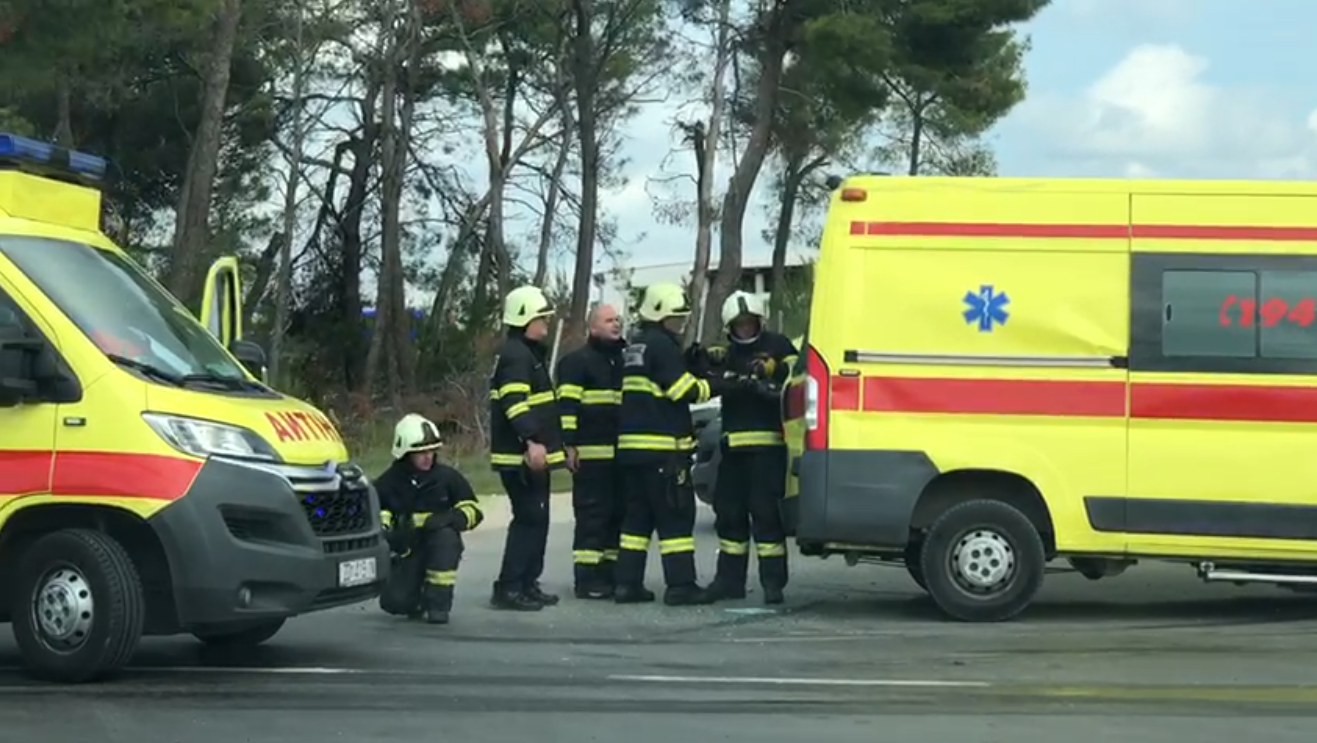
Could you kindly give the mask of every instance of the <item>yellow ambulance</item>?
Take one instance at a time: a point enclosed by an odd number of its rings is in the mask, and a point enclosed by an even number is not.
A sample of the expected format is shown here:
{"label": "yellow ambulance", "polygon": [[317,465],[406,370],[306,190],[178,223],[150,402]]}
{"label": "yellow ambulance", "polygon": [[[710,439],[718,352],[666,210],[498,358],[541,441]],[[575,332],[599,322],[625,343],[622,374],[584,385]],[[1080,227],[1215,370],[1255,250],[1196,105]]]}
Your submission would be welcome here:
{"label": "yellow ambulance", "polygon": [[289,617],[378,596],[389,560],[380,532],[377,499],[360,469],[349,463],[342,438],[324,413],[269,389],[258,377],[264,352],[242,338],[238,263],[230,257],[213,265],[207,280],[201,322],[135,265],[100,229],[102,159],[21,138],[0,134],[0,620],[10,621],[26,667],[41,677],[72,682],[101,678],[128,663],[142,635],[190,633],[207,643],[256,644],[271,638]]}
{"label": "yellow ambulance", "polygon": [[835,182],[816,272],[806,347],[784,403],[799,491],[792,505],[798,546],[804,554],[901,563],[947,615],[966,621],[998,621],[1017,615],[1036,597],[1048,561],[1062,559],[1091,580],[1114,575],[1142,558],[1191,564],[1205,581],[1273,583],[1297,589],[1317,583],[1317,376],[1317,183],[860,177]]}

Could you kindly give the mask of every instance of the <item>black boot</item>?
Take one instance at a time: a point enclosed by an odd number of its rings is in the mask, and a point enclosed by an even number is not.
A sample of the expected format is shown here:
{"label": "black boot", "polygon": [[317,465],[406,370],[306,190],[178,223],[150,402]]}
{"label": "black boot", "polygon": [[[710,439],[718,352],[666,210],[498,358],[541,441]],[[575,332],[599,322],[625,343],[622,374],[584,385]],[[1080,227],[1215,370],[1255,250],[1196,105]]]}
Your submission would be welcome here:
{"label": "black boot", "polygon": [[491,606],[496,609],[511,611],[541,611],[545,605],[523,593],[514,591],[510,591],[503,587],[495,585],[491,601]]}
{"label": "black boot", "polygon": [[424,619],[427,624],[434,624],[445,625],[449,623],[449,611],[427,611],[424,616]]}
{"label": "black boot", "polygon": [[525,595],[532,600],[538,602],[544,606],[555,606],[559,603],[560,599],[556,594],[550,594],[543,591],[538,583],[534,583],[525,591]]}
{"label": "black boot", "polygon": [[764,596],[764,603],[767,605],[778,605],[784,603],[785,600],[783,588],[778,586],[763,586]]}
{"label": "black boot", "polygon": [[714,581],[705,589],[705,593],[714,601],[733,600],[741,600],[746,598],[747,592],[743,581],[738,585],[733,583],[729,580],[715,577]]}
{"label": "black boot", "polygon": [[716,598],[697,584],[693,583],[684,585],[670,586],[666,589],[664,596],[664,604],[671,606],[692,606],[713,604]]}
{"label": "black boot", "polygon": [[575,568],[575,581],[574,592],[576,599],[595,600],[612,598],[613,593],[611,583],[606,577],[611,565],[583,565],[577,564]]}
{"label": "black boot", "polygon": [[655,593],[647,589],[642,585],[634,585],[620,584],[615,587],[613,594],[614,601],[619,604],[628,604],[647,603],[655,601],[656,597]]}

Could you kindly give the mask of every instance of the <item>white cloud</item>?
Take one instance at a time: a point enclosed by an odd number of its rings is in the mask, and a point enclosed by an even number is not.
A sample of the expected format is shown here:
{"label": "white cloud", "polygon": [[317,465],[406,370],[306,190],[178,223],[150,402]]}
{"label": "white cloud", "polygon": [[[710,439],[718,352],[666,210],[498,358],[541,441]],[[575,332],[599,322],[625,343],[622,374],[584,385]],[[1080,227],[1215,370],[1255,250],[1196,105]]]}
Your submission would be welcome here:
{"label": "white cloud", "polygon": [[1279,114],[1279,103],[1255,89],[1215,86],[1208,77],[1210,61],[1173,44],[1137,46],[1077,97],[1040,96],[1022,106],[1021,116],[1050,143],[1055,155],[1093,175],[1128,175],[1134,177],[1299,177],[1312,174],[1317,158],[1317,110],[1305,121],[1287,119]]}

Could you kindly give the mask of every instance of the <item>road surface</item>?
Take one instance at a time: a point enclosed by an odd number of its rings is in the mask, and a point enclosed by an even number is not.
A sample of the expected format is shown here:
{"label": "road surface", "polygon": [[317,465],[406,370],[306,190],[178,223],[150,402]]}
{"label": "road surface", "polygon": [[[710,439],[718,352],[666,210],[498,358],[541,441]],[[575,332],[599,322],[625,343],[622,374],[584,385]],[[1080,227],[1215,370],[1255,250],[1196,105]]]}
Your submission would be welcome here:
{"label": "road surface", "polygon": [[[1317,601],[1262,587],[1204,586],[1183,566],[1139,566],[1119,578],[1093,583],[1072,574],[1050,575],[1043,597],[1023,618],[1009,624],[978,626],[944,622],[900,569],[844,566],[839,560],[796,559],[788,604],[777,612],[763,609],[756,590],[745,602],[702,608],[624,607],[571,600],[538,614],[500,614],[484,607],[502,546],[497,504],[491,526],[470,535],[453,624],[434,628],[384,616],[371,604],[297,619],[268,646],[243,654],[216,654],[188,638],[148,639],[131,671],[115,682],[69,689],[35,683],[18,674],[16,651],[6,632],[0,640],[0,724],[5,740],[118,743],[297,743],[441,740],[471,743],[618,741],[629,743],[927,741],[931,743],[1146,741],[1177,743],[1312,741],[1317,697]],[[547,588],[568,592],[570,516],[558,502]],[[713,540],[705,513],[700,533],[704,576],[710,575]],[[651,564],[652,587],[660,588],[656,564]]]}

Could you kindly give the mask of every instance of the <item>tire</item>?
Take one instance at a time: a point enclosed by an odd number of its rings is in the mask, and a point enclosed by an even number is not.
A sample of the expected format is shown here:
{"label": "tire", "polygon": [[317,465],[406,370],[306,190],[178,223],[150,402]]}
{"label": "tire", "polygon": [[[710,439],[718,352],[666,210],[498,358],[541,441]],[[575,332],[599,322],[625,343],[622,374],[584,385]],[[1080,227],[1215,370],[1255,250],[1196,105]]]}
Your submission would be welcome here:
{"label": "tire", "polygon": [[[43,536],[27,549],[21,560],[10,608],[13,625],[13,633],[27,671],[37,678],[64,683],[78,683],[108,678],[122,669],[132,659],[141,639],[146,608],[140,576],[127,551],[109,535],[94,530],[68,529]],[[38,617],[38,605],[51,606],[44,624]],[[54,624],[63,613],[63,631]]]}
{"label": "tire", "polygon": [[[939,608],[950,617],[967,622],[995,622],[1008,620],[1023,611],[1041,588],[1046,561],[1043,543],[1038,531],[1024,514],[1006,503],[992,500],[974,500],[956,505],[942,514],[927,532],[921,558],[921,565],[929,593]],[[968,577],[971,571],[977,569],[980,583],[976,585]],[[1005,559],[991,562],[994,549]],[[975,561],[977,546],[977,556],[991,561],[986,563]]]}
{"label": "tire", "polygon": [[922,537],[918,539],[912,538],[905,549],[904,564],[907,572],[913,581],[924,591],[928,590],[927,582],[924,575],[922,561],[922,554],[924,541]]}
{"label": "tire", "polygon": [[271,639],[282,629],[287,620],[281,618],[262,622],[254,625],[248,625],[239,629],[222,630],[218,629],[198,630],[193,631],[193,635],[200,641],[208,645],[230,647],[255,647]]}

